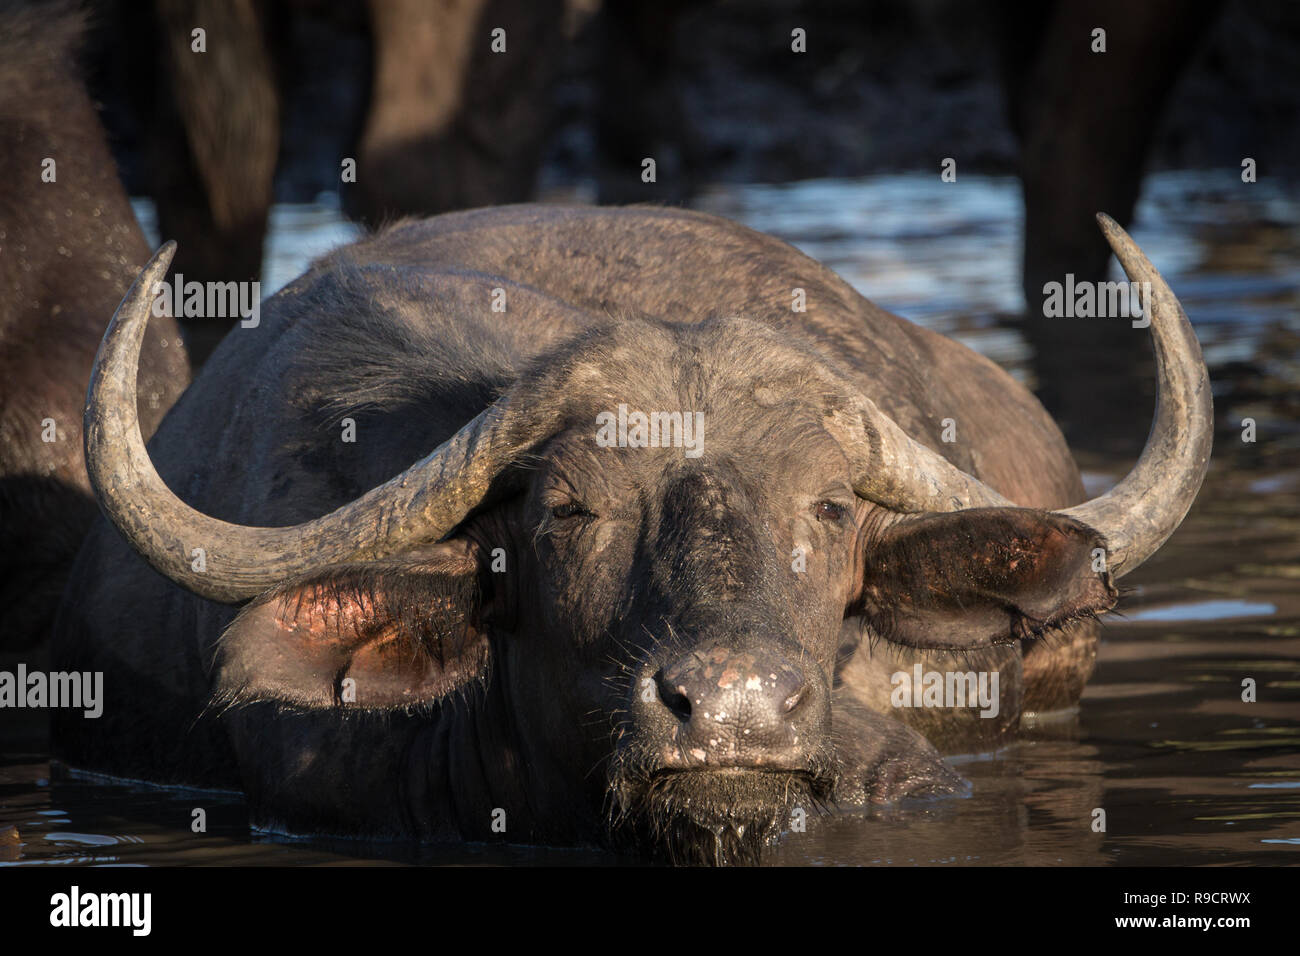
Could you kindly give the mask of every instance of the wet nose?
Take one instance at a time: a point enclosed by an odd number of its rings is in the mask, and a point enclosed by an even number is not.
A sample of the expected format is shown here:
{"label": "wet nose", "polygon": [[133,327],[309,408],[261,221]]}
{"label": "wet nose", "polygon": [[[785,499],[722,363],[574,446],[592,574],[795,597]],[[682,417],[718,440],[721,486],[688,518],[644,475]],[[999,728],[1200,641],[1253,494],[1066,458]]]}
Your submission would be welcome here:
{"label": "wet nose", "polygon": [[801,740],[800,717],[813,708],[814,687],[803,670],[780,655],[716,646],[689,652],[662,668],[656,676],[660,704],[676,718],[675,739],[677,754],[689,764],[763,766],[798,769],[811,727],[804,726]]}

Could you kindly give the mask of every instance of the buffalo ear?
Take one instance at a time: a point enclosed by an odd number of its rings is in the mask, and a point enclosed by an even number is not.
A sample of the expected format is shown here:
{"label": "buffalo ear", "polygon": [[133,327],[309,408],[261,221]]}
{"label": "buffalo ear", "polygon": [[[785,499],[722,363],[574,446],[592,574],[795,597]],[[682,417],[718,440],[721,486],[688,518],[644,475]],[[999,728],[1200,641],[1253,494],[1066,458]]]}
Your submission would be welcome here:
{"label": "buffalo ear", "polygon": [[214,701],[230,705],[270,699],[301,708],[391,709],[431,703],[486,676],[490,649],[481,617],[477,552],[465,542],[451,541],[388,561],[330,568],[275,588],[247,605],[225,631],[216,650]]}
{"label": "buffalo ear", "polygon": [[1076,520],[1051,512],[1012,508],[988,508],[929,515],[902,521],[890,527],[867,548],[862,592],[850,613],[860,613],[876,633],[893,642],[921,648],[969,649],[1035,637],[1077,618],[1093,616],[1114,606],[1117,594],[1107,571],[1094,571],[1096,549],[1106,548],[1100,534]]}

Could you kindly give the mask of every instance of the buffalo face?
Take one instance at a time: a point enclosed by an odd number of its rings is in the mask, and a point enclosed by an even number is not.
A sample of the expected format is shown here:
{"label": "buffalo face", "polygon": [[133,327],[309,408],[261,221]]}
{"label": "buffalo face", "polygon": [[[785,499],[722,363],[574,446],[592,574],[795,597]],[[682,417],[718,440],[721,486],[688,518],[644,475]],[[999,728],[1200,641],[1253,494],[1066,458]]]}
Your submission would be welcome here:
{"label": "buffalo face", "polygon": [[[616,835],[659,846],[674,860],[726,859],[752,852],[788,821],[795,806],[809,812],[833,793],[837,764],[831,737],[831,687],[841,626],[851,594],[856,512],[847,458],[810,412],[792,401],[780,416],[760,420],[723,388],[688,394],[629,395],[628,407],[703,415],[703,453],[692,459],[680,448],[600,447],[594,440],[597,407],[575,416],[592,424],[574,427],[549,444],[528,491],[527,525],[535,529],[523,578],[535,584],[542,634],[559,645],[529,665],[575,690],[561,701],[571,725],[590,728],[587,760],[601,768],[606,812]],[[531,684],[513,689],[538,709],[548,706]]]}

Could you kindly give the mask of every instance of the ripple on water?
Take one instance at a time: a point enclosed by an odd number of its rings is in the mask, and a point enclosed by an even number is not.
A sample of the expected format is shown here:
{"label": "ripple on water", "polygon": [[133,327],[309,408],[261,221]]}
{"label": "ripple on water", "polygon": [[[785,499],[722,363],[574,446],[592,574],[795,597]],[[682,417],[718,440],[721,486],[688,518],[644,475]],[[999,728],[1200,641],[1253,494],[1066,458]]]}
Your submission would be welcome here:
{"label": "ripple on water", "polygon": [[1248,617],[1270,616],[1277,613],[1276,605],[1269,603],[1234,600],[1212,600],[1161,607],[1147,608],[1125,615],[1128,622],[1168,622],[1209,621]]}

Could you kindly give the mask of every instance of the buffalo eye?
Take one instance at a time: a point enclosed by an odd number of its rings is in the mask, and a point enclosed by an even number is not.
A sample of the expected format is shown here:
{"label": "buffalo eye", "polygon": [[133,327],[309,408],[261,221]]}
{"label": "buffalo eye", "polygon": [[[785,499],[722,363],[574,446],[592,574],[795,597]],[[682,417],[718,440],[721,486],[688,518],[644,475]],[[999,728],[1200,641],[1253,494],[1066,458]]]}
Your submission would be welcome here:
{"label": "buffalo eye", "polygon": [[593,517],[594,515],[581,504],[574,502],[568,502],[551,508],[551,515],[555,518],[560,519],[564,519],[576,517]]}
{"label": "buffalo eye", "polygon": [[843,504],[828,500],[817,501],[814,507],[814,515],[820,521],[828,521],[836,523],[842,522],[847,514],[847,509]]}

